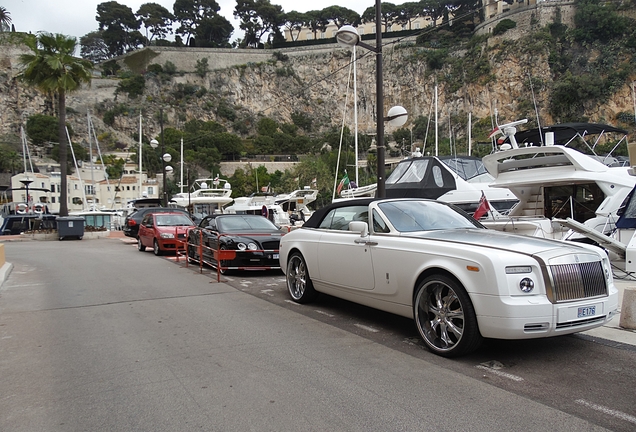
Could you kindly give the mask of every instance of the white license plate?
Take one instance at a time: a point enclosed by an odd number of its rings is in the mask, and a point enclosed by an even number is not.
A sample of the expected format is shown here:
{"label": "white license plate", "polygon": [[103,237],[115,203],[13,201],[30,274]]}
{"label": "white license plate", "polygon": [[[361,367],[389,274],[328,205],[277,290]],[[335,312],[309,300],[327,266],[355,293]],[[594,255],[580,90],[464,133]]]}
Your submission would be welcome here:
{"label": "white license plate", "polygon": [[588,306],[586,307],[579,307],[577,317],[580,318],[595,316],[596,312],[596,306]]}
{"label": "white license plate", "polygon": [[273,259],[279,259],[279,254],[273,254]]}

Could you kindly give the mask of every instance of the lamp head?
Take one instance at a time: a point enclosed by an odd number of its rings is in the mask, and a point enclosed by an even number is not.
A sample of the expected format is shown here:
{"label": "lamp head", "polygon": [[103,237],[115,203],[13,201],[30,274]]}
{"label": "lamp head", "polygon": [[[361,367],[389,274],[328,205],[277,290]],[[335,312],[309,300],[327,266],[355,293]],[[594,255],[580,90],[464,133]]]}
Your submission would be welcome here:
{"label": "lamp head", "polygon": [[345,25],[337,31],[335,36],[337,41],[340,46],[347,48],[353,47],[359,43],[360,39],[358,32],[356,28],[350,25]]}
{"label": "lamp head", "polygon": [[169,153],[165,153],[162,157],[162,159],[166,162],[170,162],[171,160],[171,155]]}
{"label": "lamp head", "polygon": [[156,139],[152,139],[150,142],[150,146],[153,148],[157,148],[159,144],[159,143]]}
{"label": "lamp head", "polygon": [[173,172],[173,167],[169,165],[165,167],[166,174],[169,174]]}
{"label": "lamp head", "polygon": [[390,126],[395,127],[399,127],[403,126],[406,122],[408,118],[408,114],[405,108],[401,106],[395,106],[390,108],[385,119],[389,124]]}

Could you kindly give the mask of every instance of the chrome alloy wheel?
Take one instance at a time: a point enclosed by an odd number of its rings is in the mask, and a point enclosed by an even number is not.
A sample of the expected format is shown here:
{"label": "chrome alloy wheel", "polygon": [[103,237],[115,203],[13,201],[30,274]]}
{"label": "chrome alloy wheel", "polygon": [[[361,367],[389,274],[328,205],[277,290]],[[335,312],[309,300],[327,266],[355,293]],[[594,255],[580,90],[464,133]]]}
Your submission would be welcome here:
{"label": "chrome alloy wheel", "polygon": [[293,252],[289,258],[287,265],[286,278],[286,282],[289,293],[293,300],[298,303],[307,303],[313,300],[317,294],[314,288],[308,272],[306,263],[302,255],[298,252]]}
{"label": "chrome alloy wheel", "polygon": [[442,279],[434,279],[426,282],[419,290],[415,299],[414,309],[416,322],[419,331],[427,345],[434,351],[440,354],[449,353],[455,350],[461,342],[466,328],[466,322],[463,301],[459,296],[456,288]]}
{"label": "chrome alloy wheel", "polygon": [[305,263],[299,255],[293,255],[289,261],[287,269],[287,284],[291,297],[297,301],[303,297],[306,287],[306,270]]}

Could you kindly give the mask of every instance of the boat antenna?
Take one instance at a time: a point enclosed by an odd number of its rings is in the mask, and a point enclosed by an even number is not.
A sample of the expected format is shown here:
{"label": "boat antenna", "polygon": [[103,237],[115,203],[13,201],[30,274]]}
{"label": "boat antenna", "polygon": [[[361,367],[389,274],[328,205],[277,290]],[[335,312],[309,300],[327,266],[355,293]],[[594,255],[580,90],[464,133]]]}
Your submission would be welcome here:
{"label": "boat antenna", "polygon": [[529,72],[528,71],[529,82],[532,95],[535,113],[537,121],[537,127],[539,132],[539,136],[541,141],[541,146],[544,146],[543,134],[541,132],[541,127],[538,109],[537,106],[535,94],[533,88],[532,78]]}

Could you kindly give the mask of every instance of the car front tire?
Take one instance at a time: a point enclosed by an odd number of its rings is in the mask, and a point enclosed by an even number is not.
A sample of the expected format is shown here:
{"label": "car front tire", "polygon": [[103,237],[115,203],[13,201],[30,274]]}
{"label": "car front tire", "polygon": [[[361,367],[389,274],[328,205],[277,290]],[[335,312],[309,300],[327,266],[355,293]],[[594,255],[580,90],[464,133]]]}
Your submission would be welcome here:
{"label": "car front tire", "polygon": [[427,278],[418,286],[413,302],[414,317],[418,330],[426,345],[433,353],[446,357],[454,357],[469,353],[477,349],[483,340],[479,331],[475,312],[471,301],[465,290],[457,281],[442,275],[435,275]]}
{"label": "car front tire", "polygon": [[138,238],[138,250],[141,252],[145,251],[146,247],[146,246],[143,245],[142,242],[140,238]]}
{"label": "car front tire", "polygon": [[287,261],[286,282],[289,293],[293,301],[303,304],[308,303],[314,300],[317,294],[314,288],[307,269],[306,263],[302,255],[298,252],[293,252]]}
{"label": "car front tire", "polygon": [[160,249],[158,241],[155,239],[154,238],[153,245],[153,251],[156,256],[160,256],[162,253]]}

